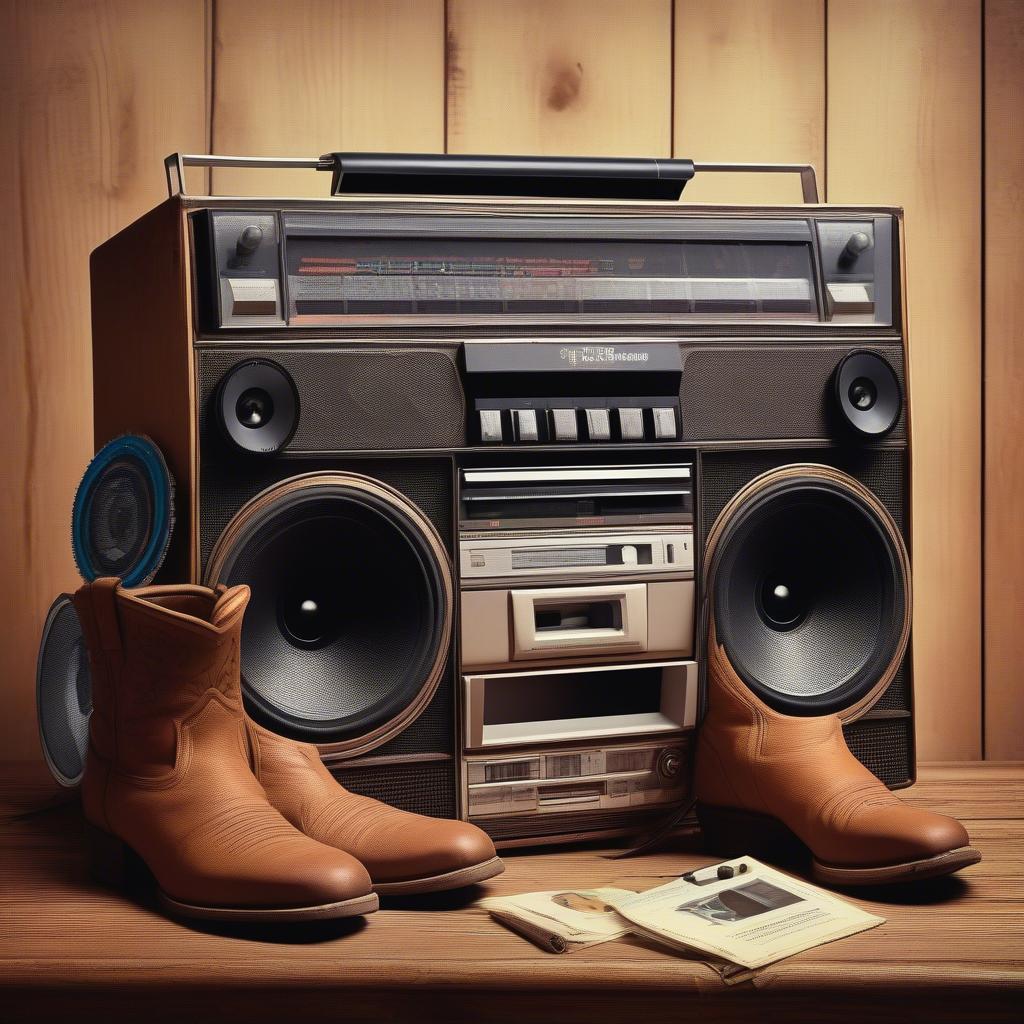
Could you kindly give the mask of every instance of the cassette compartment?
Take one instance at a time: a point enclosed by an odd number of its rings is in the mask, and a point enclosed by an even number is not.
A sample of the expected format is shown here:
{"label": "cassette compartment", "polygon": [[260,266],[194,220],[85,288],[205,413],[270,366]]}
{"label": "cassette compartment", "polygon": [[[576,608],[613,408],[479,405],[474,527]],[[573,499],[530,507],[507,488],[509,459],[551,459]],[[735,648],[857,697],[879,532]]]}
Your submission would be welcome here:
{"label": "cassette compartment", "polygon": [[662,662],[464,676],[465,700],[465,748],[470,750],[594,739],[675,733],[695,726],[697,701],[697,665],[690,661]]}

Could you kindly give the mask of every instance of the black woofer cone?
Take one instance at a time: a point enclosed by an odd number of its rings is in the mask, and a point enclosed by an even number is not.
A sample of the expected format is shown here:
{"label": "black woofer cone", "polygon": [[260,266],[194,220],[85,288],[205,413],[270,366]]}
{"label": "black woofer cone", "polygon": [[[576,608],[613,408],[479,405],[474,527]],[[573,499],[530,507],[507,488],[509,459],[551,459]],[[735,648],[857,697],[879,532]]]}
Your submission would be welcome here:
{"label": "black woofer cone", "polygon": [[838,365],[833,376],[833,397],[841,422],[853,433],[864,438],[879,438],[886,435],[897,425],[902,409],[902,395],[899,381],[891,365],[875,352],[856,351],[847,355]]}
{"label": "black woofer cone", "polygon": [[708,584],[716,636],[742,680],[771,708],[790,715],[838,714],[845,719],[858,716],[877,699],[894,674],[906,650],[910,620],[909,561],[897,526],[874,496],[853,479],[827,466],[785,466],[753,481],[733,498],[713,527],[708,542]]}
{"label": "black woofer cone", "polygon": [[243,627],[242,656],[243,691],[251,713],[273,730],[353,754],[374,748],[411,723],[429,702],[439,682],[450,643],[452,592],[451,572],[445,550],[431,524],[408,499],[380,482],[353,474],[331,473],[294,477],[256,496],[238,514],[215,545],[207,575],[209,582],[246,583],[253,591]]}

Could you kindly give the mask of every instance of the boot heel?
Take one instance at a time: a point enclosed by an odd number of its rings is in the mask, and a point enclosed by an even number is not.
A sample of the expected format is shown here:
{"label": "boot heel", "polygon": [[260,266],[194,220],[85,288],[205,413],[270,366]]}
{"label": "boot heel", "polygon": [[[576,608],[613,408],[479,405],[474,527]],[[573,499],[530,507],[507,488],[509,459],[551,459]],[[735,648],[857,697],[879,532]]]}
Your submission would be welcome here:
{"label": "boot heel", "polygon": [[775,862],[788,862],[806,858],[808,851],[802,842],[784,825],[773,817],[736,809],[707,805],[698,803],[696,809],[706,851],[728,859],[748,855]]}
{"label": "boot heel", "polygon": [[137,890],[151,888],[152,876],[141,859],[122,840],[87,821],[85,826],[89,865],[93,877],[102,884],[115,889]]}

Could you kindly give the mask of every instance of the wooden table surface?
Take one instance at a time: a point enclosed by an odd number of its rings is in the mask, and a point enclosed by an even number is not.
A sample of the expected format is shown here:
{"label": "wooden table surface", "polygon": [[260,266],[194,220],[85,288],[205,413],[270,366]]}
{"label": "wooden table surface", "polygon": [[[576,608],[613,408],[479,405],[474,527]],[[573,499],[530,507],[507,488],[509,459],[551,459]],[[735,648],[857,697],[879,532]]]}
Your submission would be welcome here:
{"label": "wooden table surface", "polygon": [[881,927],[792,957],[762,970],[752,981],[727,989],[707,967],[631,941],[611,943],[567,955],[545,954],[471,905],[480,896],[572,886],[615,885],[645,889],[708,861],[692,837],[681,837],[666,851],[628,860],[607,860],[604,846],[508,854],[506,874],[470,892],[392,902],[363,922],[305,926],[286,932],[223,926],[187,927],[92,882],[85,867],[77,802],[31,813],[52,795],[29,765],[0,765],[0,1021],[18,1021],[207,1021],[369,1020],[518,1021],[727,1021],[745,1019],[801,1021],[1024,1020],[1024,796],[1024,764],[925,765],[907,800],[963,819],[985,859],[957,876],[901,890],[874,891],[858,902],[889,920]]}

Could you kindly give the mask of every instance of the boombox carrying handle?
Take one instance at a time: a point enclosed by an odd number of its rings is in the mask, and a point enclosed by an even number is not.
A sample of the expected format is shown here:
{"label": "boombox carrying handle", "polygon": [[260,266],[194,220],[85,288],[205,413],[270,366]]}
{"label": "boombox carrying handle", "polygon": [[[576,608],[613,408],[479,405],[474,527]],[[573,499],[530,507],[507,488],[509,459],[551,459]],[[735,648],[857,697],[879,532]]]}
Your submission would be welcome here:
{"label": "boombox carrying handle", "polygon": [[678,201],[687,181],[699,172],[799,173],[804,203],[818,204],[817,178],[812,164],[725,163],[695,163],[687,159],[477,156],[429,154],[332,153],[316,158],[288,158],[173,154],[164,159],[169,196],[185,196],[184,171],[185,166],[308,169],[332,172],[331,195],[373,194],[439,196],[532,197]]}

